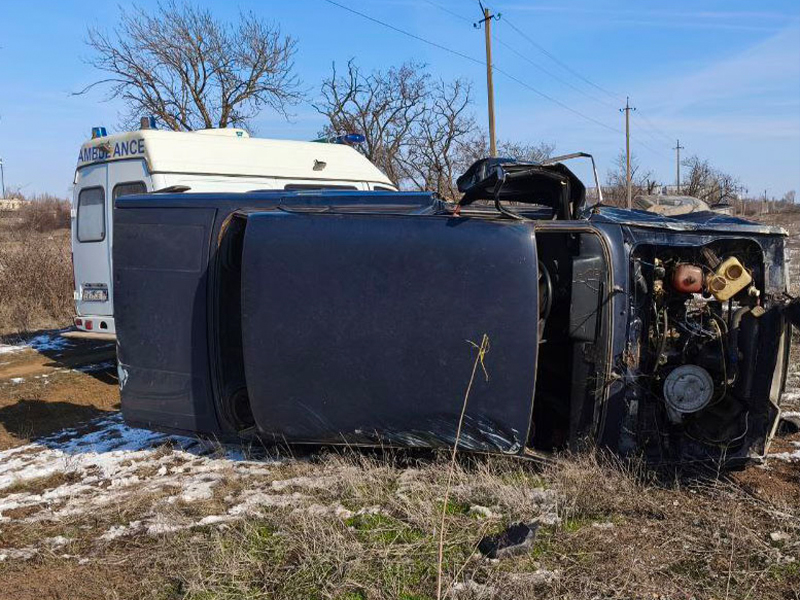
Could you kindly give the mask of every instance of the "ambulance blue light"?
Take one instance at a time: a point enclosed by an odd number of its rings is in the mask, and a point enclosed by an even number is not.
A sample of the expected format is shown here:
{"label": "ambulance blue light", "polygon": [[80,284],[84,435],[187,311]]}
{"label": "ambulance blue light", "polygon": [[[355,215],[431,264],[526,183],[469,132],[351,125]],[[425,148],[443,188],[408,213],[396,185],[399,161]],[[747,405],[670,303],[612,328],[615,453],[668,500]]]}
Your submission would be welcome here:
{"label": "ambulance blue light", "polygon": [[93,127],[92,130],[92,139],[94,139],[107,136],[107,131],[105,127]]}
{"label": "ambulance blue light", "polygon": [[366,139],[363,134],[355,133],[350,133],[339,137],[340,143],[353,144],[357,144],[364,143]]}

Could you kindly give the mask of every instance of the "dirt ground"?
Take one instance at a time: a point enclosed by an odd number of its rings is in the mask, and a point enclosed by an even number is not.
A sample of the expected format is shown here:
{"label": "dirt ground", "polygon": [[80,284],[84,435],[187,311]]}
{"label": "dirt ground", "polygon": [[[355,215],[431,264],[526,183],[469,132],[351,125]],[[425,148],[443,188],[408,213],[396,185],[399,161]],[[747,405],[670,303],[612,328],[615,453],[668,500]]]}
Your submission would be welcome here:
{"label": "dirt ground", "polygon": [[[464,457],[456,464],[450,501],[443,503],[449,468],[446,455],[292,450],[237,446],[128,428],[121,420],[113,344],[67,341],[52,330],[0,342],[0,599],[27,600],[56,598],[192,600],[276,598],[334,600],[419,600],[435,598],[437,543],[442,508],[446,512],[443,566],[444,597],[463,599],[499,598],[640,599],[800,599],[800,433],[777,436],[765,462],[728,475],[665,479],[638,465],[595,454],[556,457],[549,465],[503,458]],[[540,525],[533,547],[524,555],[498,560],[482,559],[475,549],[479,539],[520,520]],[[800,343],[794,343],[784,410],[800,412]],[[791,254],[800,258],[800,217],[768,216],[764,220],[789,228]],[[790,262],[793,293],[800,291],[800,259]]]}
{"label": "dirt ground", "polygon": [[[112,345],[70,341],[42,331],[24,347],[0,346],[0,597],[18,600],[49,598],[220,598],[419,599],[435,597],[436,532],[447,470],[446,457],[328,452],[287,455],[262,447],[240,447],[129,428],[121,421]],[[798,598],[800,591],[800,433],[776,438],[769,460],[726,477],[697,480],[657,481],[640,468],[588,456],[560,457],[551,466],[505,459],[465,458],[458,464],[447,512],[444,570],[446,598]],[[474,547],[484,534],[498,531],[513,521],[535,521],[541,525],[532,553],[494,562],[478,557]],[[800,402],[799,373],[793,370],[788,402],[796,410]]]}

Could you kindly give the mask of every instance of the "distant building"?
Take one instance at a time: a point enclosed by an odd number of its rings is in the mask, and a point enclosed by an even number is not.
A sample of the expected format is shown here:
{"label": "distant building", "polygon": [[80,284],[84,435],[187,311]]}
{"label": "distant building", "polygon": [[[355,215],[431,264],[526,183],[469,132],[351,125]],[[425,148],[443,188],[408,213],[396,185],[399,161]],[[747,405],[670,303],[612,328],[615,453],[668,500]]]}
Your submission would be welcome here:
{"label": "distant building", "polygon": [[15,198],[8,198],[6,199],[0,198],[0,212],[13,211],[20,210],[27,201],[21,199]]}

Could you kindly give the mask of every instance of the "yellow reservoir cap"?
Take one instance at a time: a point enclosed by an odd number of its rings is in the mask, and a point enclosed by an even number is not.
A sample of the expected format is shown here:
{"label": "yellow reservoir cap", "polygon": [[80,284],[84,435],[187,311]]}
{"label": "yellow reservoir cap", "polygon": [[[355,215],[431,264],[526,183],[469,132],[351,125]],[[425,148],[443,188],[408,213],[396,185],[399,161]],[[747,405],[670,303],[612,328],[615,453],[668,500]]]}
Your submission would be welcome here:
{"label": "yellow reservoir cap", "polygon": [[752,276],[736,257],[729,257],[720,264],[713,275],[706,276],[706,285],[708,290],[717,300],[722,302],[726,301],[752,283]]}

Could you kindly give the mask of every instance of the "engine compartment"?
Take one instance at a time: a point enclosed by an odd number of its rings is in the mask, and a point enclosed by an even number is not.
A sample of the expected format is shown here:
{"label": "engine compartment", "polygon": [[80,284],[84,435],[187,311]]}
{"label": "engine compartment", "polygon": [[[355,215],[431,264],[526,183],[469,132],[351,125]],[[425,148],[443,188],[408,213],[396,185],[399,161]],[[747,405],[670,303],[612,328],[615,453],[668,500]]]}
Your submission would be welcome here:
{"label": "engine compartment", "polygon": [[631,284],[628,347],[624,356],[631,385],[641,402],[638,432],[640,446],[660,460],[725,460],[749,449],[754,435],[762,436],[774,421],[778,409],[771,390],[778,365],[774,358],[782,352],[760,352],[767,345],[779,344],[784,334],[777,310],[771,310],[765,294],[765,261],[761,247],[752,240],[729,239],[696,246],[641,244],[631,254]]}

